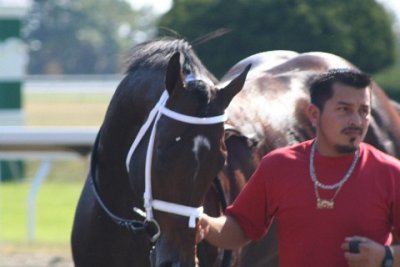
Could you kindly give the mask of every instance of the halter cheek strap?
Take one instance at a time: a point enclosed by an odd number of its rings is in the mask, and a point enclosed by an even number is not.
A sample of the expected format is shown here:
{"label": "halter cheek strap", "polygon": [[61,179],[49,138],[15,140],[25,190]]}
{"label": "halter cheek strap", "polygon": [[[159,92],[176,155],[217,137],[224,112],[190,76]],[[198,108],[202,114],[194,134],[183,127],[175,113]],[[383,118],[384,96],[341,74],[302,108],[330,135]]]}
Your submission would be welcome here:
{"label": "halter cheek strap", "polygon": [[157,123],[162,114],[175,120],[191,124],[213,124],[222,123],[226,120],[226,116],[224,115],[203,118],[190,116],[178,113],[167,108],[165,104],[168,98],[168,92],[164,91],[156,105],[154,107],[150,112],[148,118],[139,131],[128,152],[126,160],[126,167],[129,174],[129,166],[132,155],[145,134],[153,122],[154,122],[151,132],[146,154],[145,171],[145,182],[144,203],[146,220],[155,222],[153,214],[153,209],[179,215],[189,217],[189,221],[188,225],[190,228],[194,228],[196,224],[196,219],[203,214],[203,207],[192,207],[160,200],[153,199],[152,195],[151,178],[151,161],[153,153],[155,134]]}

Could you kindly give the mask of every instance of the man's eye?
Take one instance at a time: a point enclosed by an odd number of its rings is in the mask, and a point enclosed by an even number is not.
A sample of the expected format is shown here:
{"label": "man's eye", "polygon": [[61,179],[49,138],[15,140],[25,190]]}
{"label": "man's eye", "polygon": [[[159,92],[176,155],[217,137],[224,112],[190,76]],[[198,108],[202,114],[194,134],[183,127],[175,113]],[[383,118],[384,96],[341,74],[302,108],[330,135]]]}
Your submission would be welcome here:
{"label": "man's eye", "polygon": [[363,116],[368,116],[369,114],[369,109],[362,109],[361,111],[360,109],[360,114]]}

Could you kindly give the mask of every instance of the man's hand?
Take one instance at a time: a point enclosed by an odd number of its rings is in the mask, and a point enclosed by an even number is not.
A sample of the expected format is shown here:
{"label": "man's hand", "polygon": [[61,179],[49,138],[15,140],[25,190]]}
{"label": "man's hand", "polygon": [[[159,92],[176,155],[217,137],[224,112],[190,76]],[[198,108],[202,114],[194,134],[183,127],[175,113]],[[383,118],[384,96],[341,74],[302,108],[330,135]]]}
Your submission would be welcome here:
{"label": "man's hand", "polygon": [[210,230],[210,226],[207,220],[207,216],[208,217],[206,214],[202,214],[198,219],[196,237],[196,243],[198,243],[205,239],[208,234]]}
{"label": "man's hand", "polygon": [[205,214],[204,214],[199,217],[197,224],[196,241],[197,243],[205,239],[211,244],[218,247],[226,249],[238,249],[249,241],[245,235],[241,227],[238,223],[234,218],[229,216],[211,217]]}
{"label": "man's hand", "polygon": [[[385,254],[385,250],[384,246],[367,238],[358,236],[352,237],[347,237],[341,247],[345,251],[344,256],[346,259],[349,267],[381,267]],[[355,241],[358,241],[358,248],[359,252],[357,253],[351,252],[351,247],[354,251],[356,243],[350,244]]]}

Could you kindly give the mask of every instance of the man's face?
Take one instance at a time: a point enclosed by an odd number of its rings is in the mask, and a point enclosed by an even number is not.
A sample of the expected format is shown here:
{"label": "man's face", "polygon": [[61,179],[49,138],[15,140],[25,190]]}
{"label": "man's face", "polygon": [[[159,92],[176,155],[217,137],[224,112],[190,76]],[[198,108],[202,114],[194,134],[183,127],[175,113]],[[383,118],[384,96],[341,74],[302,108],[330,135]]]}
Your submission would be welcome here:
{"label": "man's face", "polygon": [[339,83],[335,83],[332,88],[334,92],[333,97],[327,101],[324,106],[323,111],[319,111],[316,107],[310,108],[312,121],[317,130],[318,151],[322,154],[330,156],[335,156],[353,152],[357,149],[360,143],[364,139],[369,125],[371,96],[369,88],[359,89]]}

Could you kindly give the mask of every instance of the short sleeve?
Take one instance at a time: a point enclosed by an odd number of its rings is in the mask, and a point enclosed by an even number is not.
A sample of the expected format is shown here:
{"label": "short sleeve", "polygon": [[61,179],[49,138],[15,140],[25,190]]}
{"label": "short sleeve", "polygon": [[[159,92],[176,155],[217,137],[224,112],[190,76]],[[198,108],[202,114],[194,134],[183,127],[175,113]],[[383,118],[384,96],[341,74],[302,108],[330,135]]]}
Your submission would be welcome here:
{"label": "short sleeve", "polygon": [[232,204],[227,209],[226,214],[235,218],[242,228],[248,238],[252,240],[258,240],[265,234],[270,224],[271,219],[268,214],[266,193],[265,172],[266,159],[264,158],[241,192]]}

